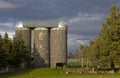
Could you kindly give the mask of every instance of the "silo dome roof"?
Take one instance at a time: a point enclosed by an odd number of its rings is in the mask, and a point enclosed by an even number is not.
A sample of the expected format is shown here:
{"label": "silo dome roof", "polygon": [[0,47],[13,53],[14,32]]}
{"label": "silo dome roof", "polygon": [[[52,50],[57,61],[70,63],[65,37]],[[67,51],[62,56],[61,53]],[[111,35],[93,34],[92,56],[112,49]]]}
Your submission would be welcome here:
{"label": "silo dome roof", "polygon": [[17,27],[23,27],[23,22],[19,22],[14,26]]}
{"label": "silo dome roof", "polygon": [[60,21],[58,27],[62,27],[66,26],[66,23],[64,21]]}

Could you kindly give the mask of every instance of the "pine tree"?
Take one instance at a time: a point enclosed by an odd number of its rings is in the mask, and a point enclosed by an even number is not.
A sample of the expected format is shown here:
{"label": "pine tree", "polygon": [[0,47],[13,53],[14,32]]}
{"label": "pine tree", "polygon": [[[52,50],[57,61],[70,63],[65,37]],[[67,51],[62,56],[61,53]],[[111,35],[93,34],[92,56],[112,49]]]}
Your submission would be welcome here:
{"label": "pine tree", "polygon": [[[6,43],[9,42],[4,40],[8,40],[8,38],[7,37],[8,35],[6,35],[6,37],[4,36],[4,38],[1,37],[1,35],[0,35],[0,68],[5,68],[5,67],[8,67],[8,60],[9,58],[8,57],[9,57],[9,49],[7,48],[8,47]],[[7,33],[6,33],[7,34]],[[6,38],[6,39],[5,39]]]}
{"label": "pine tree", "polygon": [[11,64],[17,67],[22,63],[25,62],[30,63],[31,62],[31,58],[29,50],[28,52],[27,49],[25,46],[22,36],[22,34],[17,35],[19,36],[14,37],[13,42],[13,44],[11,56]]}
{"label": "pine tree", "polygon": [[[105,67],[107,68],[108,66],[111,67],[112,71],[113,70],[115,69],[117,65],[120,65],[120,13],[119,8],[115,7],[117,6],[112,6],[110,9],[110,14],[106,19],[106,21],[102,24],[102,28],[97,37],[92,41],[90,43],[88,50],[85,51],[86,46],[81,46],[82,56],[84,56],[84,58],[87,57],[89,58],[89,61],[90,61],[92,66],[98,66]],[[88,56],[89,54],[89,57]]]}
{"label": "pine tree", "polygon": [[115,7],[117,6],[112,6],[112,8],[110,10],[110,16],[106,18],[106,22],[102,24],[102,31],[101,29],[102,36],[104,40],[103,39],[104,44],[102,44],[106,47],[105,48],[103,47],[101,47],[105,49],[101,49],[104,51],[102,53],[104,54],[105,58],[104,60],[110,63],[111,68],[114,70],[115,69],[115,65],[118,64],[120,64],[120,60],[119,62],[120,58],[120,13],[119,8]]}

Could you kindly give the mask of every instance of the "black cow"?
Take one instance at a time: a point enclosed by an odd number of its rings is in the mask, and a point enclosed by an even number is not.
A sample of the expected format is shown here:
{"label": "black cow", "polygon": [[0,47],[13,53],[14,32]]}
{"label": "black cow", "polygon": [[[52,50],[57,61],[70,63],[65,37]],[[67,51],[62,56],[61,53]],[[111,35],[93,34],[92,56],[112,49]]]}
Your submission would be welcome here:
{"label": "black cow", "polygon": [[67,63],[56,63],[56,68],[59,67],[63,68],[66,64]]}

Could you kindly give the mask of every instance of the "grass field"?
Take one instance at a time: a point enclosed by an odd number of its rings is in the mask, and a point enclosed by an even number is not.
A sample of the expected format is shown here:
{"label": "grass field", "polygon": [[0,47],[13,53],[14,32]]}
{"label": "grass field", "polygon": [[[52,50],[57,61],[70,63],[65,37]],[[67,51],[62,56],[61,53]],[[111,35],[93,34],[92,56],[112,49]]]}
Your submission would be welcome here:
{"label": "grass field", "polygon": [[62,72],[66,69],[51,69],[45,68],[41,68],[39,69],[31,69],[24,71],[14,73],[10,74],[2,74],[1,73],[0,78],[120,78],[120,74],[65,74]]}

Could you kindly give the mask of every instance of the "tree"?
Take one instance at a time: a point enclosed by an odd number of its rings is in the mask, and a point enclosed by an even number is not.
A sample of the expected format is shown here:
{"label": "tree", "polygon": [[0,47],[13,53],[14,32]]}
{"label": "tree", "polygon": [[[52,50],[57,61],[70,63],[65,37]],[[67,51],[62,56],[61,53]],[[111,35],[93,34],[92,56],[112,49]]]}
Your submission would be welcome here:
{"label": "tree", "polygon": [[108,62],[109,62],[110,65],[113,70],[114,70],[116,64],[120,64],[120,60],[119,62],[120,58],[120,13],[119,8],[115,7],[117,6],[112,6],[112,8],[110,10],[110,16],[106,18],[106,22],[102,24],[102,30],[101,31],[103,39],[104,44],[103,44],[105,47],[106,48],[102,49],[104,51],[102,52],[103,54],[106,58],[104,60]]}
{"label": "tree", "polygon": [[25,62],[30,63],[31,62],[31,58],[29,50],[28,52],[27,49],[24,43],[22,36],[22,34],[17,35],[15,38],[14,36],[13,43],[11,54],[10,57],[11,55],[11,59],[10,64],[16,66],[17,68],[20,64]]}
{"label": "tree", "polygon": [[0,37],[0,68],[2,68],[5,67],[3,68],[8,67],[9,54],[10,48],[9,42],[10,42],[8,38],[8,34],[6,32],[4,38],[2,38],[1,34]]}
{"label": "tree", "polygon": [[5,68],[10,66],[14,67],[18,67],[21,63],[26,63],[30,65],[31,59],[30,53],[25,46],[24,42],[22,38],[22,35],[20,34],[16,37],[14,37],[13,41],[9,39],[9,37],[7,33],[6,32],[3,38],[2,37],[0,34],[0,68]]}
{"label": "tree", "polygon": [[1,33],[0,35],[0,68],[5,67],[6,63],[4,60],[7,60],[3,57],[6,55],[3,51],[2,46],[3,48],[3,40],[1,36]]}
{"label": "tree", "polygon": [[74,58],[76,59],[80,59],[80,53],[79,49],[76,49],[75,53],[74,54]]}
{"label": "tree", "polygon": [[83,44],[80,48],[82,56],[82,57],[87,58],[85,57],[89,58],[90,63],[92,66],[96,66],[107,67],[109,65],[111,68],[112,69],[114,70],[116,66],[116,65],[120,65],[120,13],[119,8],[115,7],[117,6],[112,6],[110,9],[110,14],[106,19],[106,21],[102,24],[102,28],[98,35],[94,40],[90,41],[90,44],[88,49],[87,50],[87,46],[83,46]]}
{"label": "tree", "polygon": [[88,66],[90,56],[89,58],[89,46],[80,44],[80,56],[82,68],[85,66],[87,66],[88,68],[89,64]]}
{"label": "tree", "polygon": [[69,53],[68,58],[69,59],[73,59],[74,58],[74,54],[73,53]]}

